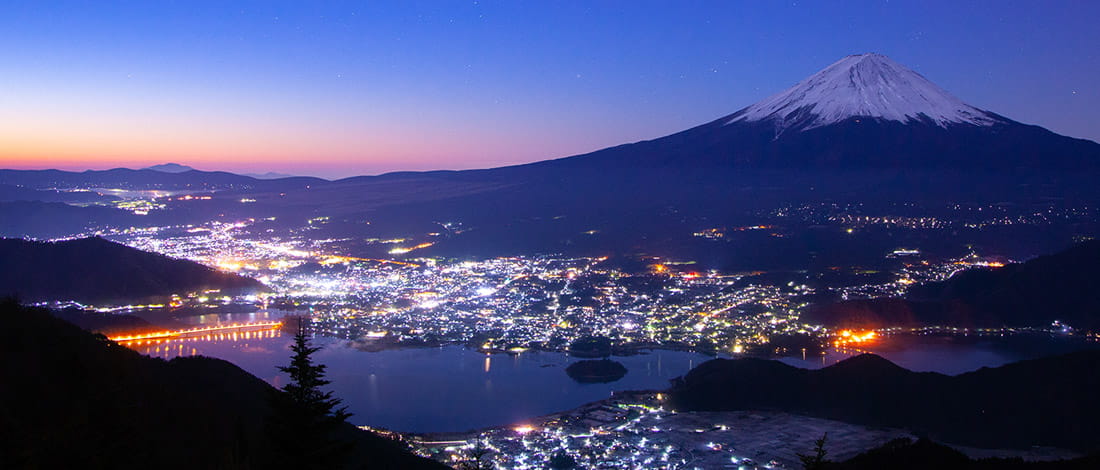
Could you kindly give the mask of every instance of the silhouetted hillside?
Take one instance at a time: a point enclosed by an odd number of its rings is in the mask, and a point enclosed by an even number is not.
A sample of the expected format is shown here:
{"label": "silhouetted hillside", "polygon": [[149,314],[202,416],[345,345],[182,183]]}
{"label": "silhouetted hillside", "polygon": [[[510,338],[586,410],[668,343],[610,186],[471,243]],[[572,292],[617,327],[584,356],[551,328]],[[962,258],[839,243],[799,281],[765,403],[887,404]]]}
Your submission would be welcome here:
{"label": "silhouetted hillside", "polygon": [[1100,418],[1100,373],[1100,351],[1083,351],[1064,355],[1019,362],[996,368],[986,368],[956,376],[911,372],[875,355],[865,354],[819,370],[800,369],[779,362],[759,359],[716,359],[700,365],[681,378],[670,391],[671,405],[678,409],[700,411],[763,409],[779,410],[862,424],[904,428],[946,442],[992,448],[1041,445],[1084,450],[1100,448],[1100,429],[1094,425]]}
{"label": "silhouetted hillside", "polygon": [[1100,468],[1100,455],[1094,454],[1086,457],[1062,461],[1026,462],[1021,459],[994,458],[973,460],[962,453],[947,446],[924,439],[914,441],[907,439],[899,439],[868,451],[846,461],[827,465],[823,468],[830,470],[924,470],[928,469],[947,470],[1081,470]]}
{"label": "silhouetted hillside", "polygon": [[1096,326],[1100,316],[1100,289],[1096,289],[1097,269],[1100,264],[1100,239],[1077,244],[1067,250],[1052,255],[1042,256],[1020,264],[1012,264],[999,269],[965,271],[944,282],[914,287],[909,294],[911,300],[937,302],[958,302],[973,308],[977,315],[995,314],[997,319],[1008,325],[1028,325],[1045,326],[1056,320],[1084,327]]}
{"label": "silhouetted hillside", "polygon": [[124,301],[191,292],[206,289],[245,292],[266,289],[259,281],[229,273],[224,273],[191,261],[176,259],[135,249],[100,238],[96,237],[60,242],[40,242],[17,239],[0,239],[0,296],[14,296],[25,301],[56,300],[72,300],[90,302]]}
{"label": "silhouetted hillside", "polygon": [[[0,304],[0,315],[6,322],[0,333],[0,468],[144,469],[149,467],[191,469],[279,468],[276,462],[268,462],[271,448],[263,429],[268,410],[267,394],[275,392],[270,385],[225,361],[203,357],[177,358],[169,361],[145,356],[51,316],[47,310],[23,308],[9,301]],[[412,455],[396,442],[347,426],[343,434],[356,445],[352,463],[346,468],[446,468]]]}
{"label": "silhouetted hillside", "polygon": [[875,298],[826,303],[812,306],[802,314],[801,320],[807,323],[824,325],[835,328],[856,329],[875,329],[889,327],[897,327],[912,328],[931,325],[941,325],[971,328],[981,325],[1000,326],[992,317],[976,318],[972,309],[960,303],[917,302],[902,298]]}
{"label": "silhouetted hillside", "polygon": [[41,238],[66,236],[87,231],[91,228],[112,226],[121,227],[140,225],[141,217],[116,208],[94,206],[80,207],[58,202],[49,202],[20,200],[9,202],[0,202],[0,237],[36,237]]}
{"label": "silhouetted hillside", "polygon": [[[135,315],[114,313],[104,313],[76,308],[67,308],[51,311],[55,316],[85,330],[110,336],[122,333],[132,333],[139,330],[151,329],[153,324]],[[182,326],[176,329],[186,328]]]}
{"label": "silhouetted hillside", "polygon": [[102,202],[118,199],[112,196],[106,196],[90,191],[69,191],[47,190],[39,190],[6,184],[0,184],[0,201],[32,201],[77,203]]}
{"label": "silhouetted hillside", "polygon": [[817,307],[804,316],[805,321],[835,326],[871,328],[893,326],[945,325],[967,327],[1031,326],[1044,327],[1057,320],[1074,327],[1092,330],[1100,329],[1100,289],[1096,289],[1097,269],[1100,264],[1100,241],[1087,241],[1064,251],[996,269],[973,269],[959,273],[945,281],[912,288],[905,299],[878,299],[844,302]]}

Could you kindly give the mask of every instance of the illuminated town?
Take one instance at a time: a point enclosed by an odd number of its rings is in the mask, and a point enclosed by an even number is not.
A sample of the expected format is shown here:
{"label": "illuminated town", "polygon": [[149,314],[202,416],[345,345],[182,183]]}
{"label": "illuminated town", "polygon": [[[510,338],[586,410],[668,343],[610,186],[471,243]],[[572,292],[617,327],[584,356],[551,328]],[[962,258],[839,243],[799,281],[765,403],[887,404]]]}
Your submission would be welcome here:
{"label": "illuminated town", "polygon": [[129,469],[676,470],[1053,470],[1100,469],[1100,315],[1100,95],[1097,90],[1100,2],[454,2],[14,2],[0,16],[8,66],[0,143],[0,435],[0,469]]}
{"label": "illuminated town", "polygon": [[471,433],[403,436],[420,454],[453,465],[471,462],[480,454],[483,468],[533,469],[553,468],[565,461],[580,469],[618,468],[633,469],[703,469],[707,468],[762,469],[801,469],[796,450],[812,447],[812,437],[828,432],[837,438],[836,454],[853,456],[860,447],[878,445],[909,434],[898,430],[874,429],[782,413],[760,412],[675,412],[664,409],[662,393],[628,392],[607,400],[532,420],[528,423]]}
{"label": "illuminated town", "polygon": [[[108,312],[187,307],[199,312],[261,310],[311,316],[317,333],[350,341],[365,349],[458,344],[482,350],[519,352],[530,349],[564,351],[577,339],[596,336],[609,338],[619,353],[651,348],[691,350],[709,353],[738,353],[768,341],[770,336],[799,333],[828,333],[815,326],[802,324],[798,317],[814,295],[825,293],[844,299],[900,296],[912,285],[946,279],[957,271],[975,266],[999,266],[1003,263],[974,254],[960,259],[929,261],[918,250],[899,248],[883,256],[899,260],[896,272],[868,283],[819,288],[793,282],[777,283],[759,278],[761,272],[729,273],[696,270],[693,262],[659,258],[645,259],[645,270],[626,272],[602,257],[523,256],[474,260],[408,257],[392,259],[432,245],[431,234],[405,238],[364,240],[366,244],[384,245],[392,257],[385,259],[351,257],[337,251],[343,240],[315,239],[314,230],[328,220],[320,216],[283,236],[257,236],[255,219],[182,226],[110,229],[97,233],[137,248],[189,260],[259,279],[272,290],[258,296],[232,297],[213,292],[180,294],[169,305],[115,306],[78,306]],[[700,231],[697,235],[717,240],[730,231],[777,230],[769,225]],[[195,197],[173,195],[174,203],[190,203]]]}
{"label": "illuminated town", "polygon": [[[87,305],[57,301],[51,306],[80,308],[105,313],[176,311],[198,319],[197,326],[120,335],[111,338],[152,357],[198,355],[197,342],[229,342],[247,350],[251,342],[280,336],[284,316],[309,316],[313,333],[335,339],[361,351],[424,347],[460,346],[488,354],[546,351],[569,353],[576,342],[595,337],[608,339],[612,348],[602,354],[627,355],[657,349],[688,351],[725,357],[773,352],[763,346],[777,336],[805,336],[844,357],[873,351],[878,342],[894,334],[1005,335],[1017,330],[966,330],[929,326],[914,330],[831,330],[801,321],[802,312],[819,296],[845,300],[903,296],[911,286],[943,280],[966,268],[999,268],[1010,260],[973,253],[960,258],[941,259],[903,245],[881,255],[890,272],[860,267],[832,267],[866,281],[825,285],[775,280],[762,271],[728,273],[701,269],[691,260],[651,257],[641,260],[643,268],[625,269],[608,258],[549,255],[469,259],[416,256],[438,241],[439,233],[357,241],[386,254],[377,258],[350,256],[348,240],[320,238],[329,217],[315,217],[301,227],[270,234],[260,228],[272,219],[246,219],[174,226],[98,230],[95,234],[138,248],[248,276],[265,283],[270,292],[237,296],[214,291],[181,293],[162,303],[142,305]],[[658,392],[628,392],[569,411],[496,428],[439,435],[408,434],[372,429],[405,441],[419,454],[455,467],[479,458],[486,468],[533,469],[568,463],[577,468],[717,468],[762,469],[800,468],[795,449],[809,449],[813,437],[829,432],[837,455],[848,456],[908,434],[900,430],[874,429],[788,414],[759,412],[677,413],[664,408]],[[835,214],[836,207],[790,208],[772,215],[777,222],[795,216],[807,223],[822,220],[845,233],[888,224],[911,230],[943,230],[956,224],[936,217],[886,217]],[[710,243],[721,243],[742,232],[786,236],[778,223],[737,227],[714,227],[692,233]],[[1044,216],[1009,218],[1000,213],[987,220],[965,222],[982,227],[1005,223],[1041,223]],[[158,199],[134,199],[114,203],[137,212],[164,210]],[[187,204],[209,196],[172,195],[169,204]],[[242,322],[227,322],[222,313],[255,312]]]}

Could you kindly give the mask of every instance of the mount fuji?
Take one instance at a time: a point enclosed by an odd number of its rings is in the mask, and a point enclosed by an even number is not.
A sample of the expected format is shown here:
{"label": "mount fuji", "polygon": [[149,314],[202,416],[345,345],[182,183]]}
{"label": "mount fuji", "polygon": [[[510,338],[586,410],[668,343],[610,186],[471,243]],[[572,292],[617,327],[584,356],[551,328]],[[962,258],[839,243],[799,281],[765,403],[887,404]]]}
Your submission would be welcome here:
{"label": "mount fuji", "polygon": [[957,124],[968,124],[978,126],[990,126],[1009,123],[1006,119],[966,104],[917,73],[878,53],[847,56],[789,89],[735,113],[727,123],[765,121],[773,124],[777,132],[789,130],[802,131],[833,124],[838,124],[852,118],[862,118],[905,123],[923,123],[946,127]]}
{"label": "mount fuji", "polygon": [[591,223],[619,214],[635,225],[656,211],[715,213],[817,200],[978,202],[1033,201],[1072,197],[1100,198],[1100,187],[1091,182],[1100,170],[1100,143],[1063,136],[965,103],[916,72],[878,53],[846,56],[786,90],[703,125],[657,139],[616,146],[581,155],[505,167],[475,170],[395,173],[355,177],[312,186],[311,190],[269,195],[273,204],[310,208],[338,206],[338,210],[404,220],[417,218],[458,219],[489,223],[571,214],[578,224]]}
{"label": "mount fuji", "polygon": [[536,163],[527,166],[605,167],[617,169],[696,166],[711,169],[791,169],[816,170],[914,169],[1005,170],[1094,170],[1100,168],[1100,143],[1058,135],[1038,126],[1024,124],[965,103],[916,72],[881,54],[850,55],[775,95],[706,124],[658,139],[618,146],[578,156]]}
{"label": "mount fuji", "polygon": [[[778,208],[813,207],[859,207],[868,214],[915,214],[951,218],[972,207],[1010,208],[1033,215],[1052,207],[1093,207],[1100,198],[1100,143],[1063,136],[966,103],[912,70],[878,53],[847,56],[779,93],[700,126],[660,138],[613,147],[581,155],[507,167],[458,171],[402,172],[329,181],[310,178],[260,180],[224,173],[115,170],[87,173],[0,171],[0,182],[54,189],[67,180],[75,187],[135,187],[134,181],[153,187],[221,188],[205,206],[187,206],[197,220],[212,216],[277,220],[273,225],[290,228],[320,215],[335,220],[320,229],[328,239],[392,238],[410,233],[447,233],[446,238],[417,254],[503,256],[518,253],[605,253],[611,248],[631,253],[682,253],[686,259],[710,260],[717,264],[759,256],[741,268],[787,255],[792,266],[809,259],[808,252],[829,254],[836,263],[851,261],[845,253],[862,253],[878,261],[882,251],[911,244],[913,240],[892,241],[892,235],[875,232],[879,245],[846,236],[836,240],[813,229],[774,234],[751,232],[718,246],[692,234],[706,227],[757,226]],[[1031,246],[1046,242],[1052,251],[1068,237],[1091,232],[1072,227],[1063,232],[1045,228],[1006,238]],[[990,231],[964,235],[967,243],[1002,233]],[[20,205],[7,212],[38,214],[44,209]],[[802,222],[822,223],[818,213]],[[963,241],[943,234],[945,244]],[[388,256],[384,250],[370,256]]]}
{"label": "mount fuji", "polygon": [[[483,249],[485,255],[554,249],[599,251],[610,245],[631,249],[667,252],[681,245],[703,250],[690,256],[716,257],[715,245],[695,246],[696,240],[682,238],[700,227],[739,224],[775,208],[811,204],[855,204],[866,209],[892,214],[902,203],[941,208],[965,204],[976,206],[1010,204],[1016,207],[1040,207],[1050,201],[1100,201],[1100,187],[1093,182],[1100,169],[1100,143],[1066,137],[966,103],[914,71],[878,53],[847,56],[776,95],[699,126],[661,138],[617,146],[585,154],[515,166],[477,170],[397,173],[352,178],[268,198],[279,205],[346,211],[373,221],[431,230],[437,220],[458,221],[477,230],[446,242],[456,254]],[[767,250],[754,245],[728,246],[732,253],[804,253],[795,247]],[[804,240],[803,250],[817,242]]]}

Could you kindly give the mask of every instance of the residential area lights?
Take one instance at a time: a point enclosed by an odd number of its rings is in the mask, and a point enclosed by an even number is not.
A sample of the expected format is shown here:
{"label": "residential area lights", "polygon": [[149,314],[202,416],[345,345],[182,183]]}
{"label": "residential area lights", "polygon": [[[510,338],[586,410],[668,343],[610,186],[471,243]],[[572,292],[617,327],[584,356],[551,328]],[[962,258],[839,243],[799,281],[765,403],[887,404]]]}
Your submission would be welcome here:
{"label": "residential area lights", "polygon": [[[120,233],[114,237],[132,246],[231,270],[262,281],[274,291],[259,298],[199,295],[172,302],[174,307],[216,308],[220,305],[251,303],[260,308],[276,308],[285,313],[311,315],[317,334],[350,340],[367,348],[459,344],[494,352],[520,353],[529,350],[567,350],[571,342],[590,336],[604,336],[623,351],[661,348],[738,354],[777,335],[817,332],[816,327],[800,322],[801,313],[816,293],[847,299],[900,296],[912,285],[945,279],[958,271],[988,261],[978,257],[930,262],[910,254],[891,280],[838,287],[813,287],[793,282],[777,285],[754,281],[759,273],[724,273],[701,269],[686,261],[654,258],[646,270],[631,272],[620,270],[605,257],[522,256],[459,261],[425,258],[400,260],[353,257],[330,249],[330,240],[316,240],[305,234],[258,236],[250,231],[257,219],[175,227],[165,227]],[[407,238],[372,241],[383,245],[407,243]],[[859,332],[860,343],[873,340]],[[856,344],[851,336],[836,340]],[[428,242],[411,246],[417,250]]]}

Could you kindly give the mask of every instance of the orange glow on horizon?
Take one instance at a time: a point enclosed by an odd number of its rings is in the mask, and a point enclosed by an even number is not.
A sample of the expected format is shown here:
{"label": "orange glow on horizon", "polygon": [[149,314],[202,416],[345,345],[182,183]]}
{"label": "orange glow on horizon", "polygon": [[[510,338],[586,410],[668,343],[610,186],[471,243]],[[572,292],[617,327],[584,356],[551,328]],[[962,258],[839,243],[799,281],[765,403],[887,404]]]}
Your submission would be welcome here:
{"label": "orange glow on horizon", "polygon": [[53,116],[49,119],[30,117],[25,122],[0,118],[0,169],[57,169],[73,171],[137,168],[172,162],[208,171],[228,171],[242,173],[275,171],[282,173],[339,177],[401,171],[490,168],[563,156],[552,150],[533,150],[525,157],[514,149],[523,143],[511,138],[491,134],[483,128],[445,133],[434,139],[426,139],[421,128],[372,123],[361,128],[312,125],[288,122],[229,121],[220,119],[178,117],[170,122],[144,122],[128,116],[109,117],[100,122]]}

